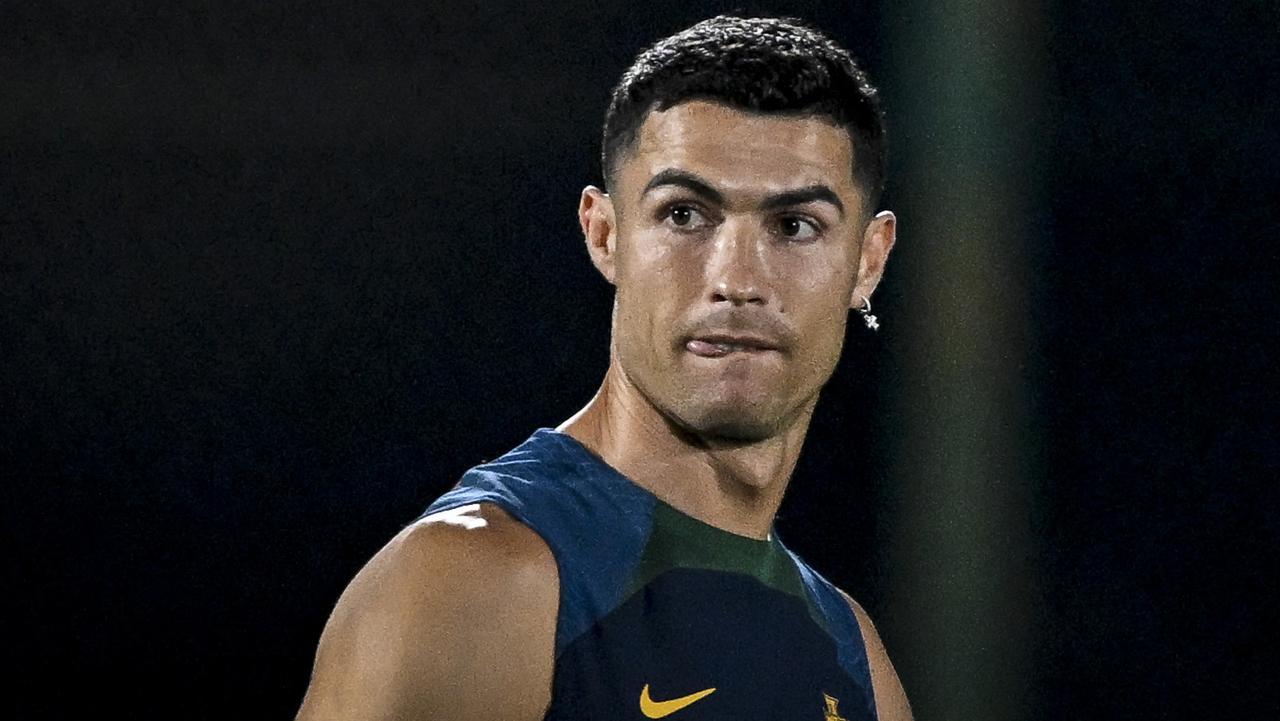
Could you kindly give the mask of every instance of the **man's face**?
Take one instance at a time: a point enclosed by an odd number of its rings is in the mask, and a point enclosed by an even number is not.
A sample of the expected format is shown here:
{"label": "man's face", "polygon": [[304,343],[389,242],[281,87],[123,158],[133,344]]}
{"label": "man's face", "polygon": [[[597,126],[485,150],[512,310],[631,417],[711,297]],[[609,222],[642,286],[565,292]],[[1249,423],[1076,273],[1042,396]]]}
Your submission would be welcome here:
{"label": "man's face", "polygon": [[[597,199],[612,212],[610,258],[593,257],[618,288],[613,333],[617,361],[632,384],[667,417],[684,429],[704,436],[749,441],[776,436],[809,406],[832,373],[841,352],[848,311],[873,290],[892,240],[892,215],[888,216],[888,240],[871,238],[882,219],[867,223],[852,172],[852,147],[847,131],[820,119],[752,114],[705,101],[692,101],[647,116],[630,153],[621,158],[610,197]],[[862,258],[866,238],[875,246],[876,258]]]}

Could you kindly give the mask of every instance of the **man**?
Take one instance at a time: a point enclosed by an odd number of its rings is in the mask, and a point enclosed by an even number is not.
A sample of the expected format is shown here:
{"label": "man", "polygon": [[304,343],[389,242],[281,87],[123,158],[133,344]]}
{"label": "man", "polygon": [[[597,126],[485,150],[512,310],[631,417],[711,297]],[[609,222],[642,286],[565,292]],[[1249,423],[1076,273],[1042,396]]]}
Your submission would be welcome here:
{"label": "man", "polygon": [[895,238],[895,217],[874,211],[884,174],[883,132],[875,92],[845,51],[815,30],[784,20],[716,17],[662,41],[642,54],[616,87],[605,123],[603,165],[610,193],[588,186],[581,195],[579,217],[592,263],[615,288],[610,364],[598,393],[581,411],[555,429],[541,429],[513,452],[474,469],[374,557],[343,594],[322,636],[312,680],[298,719],[815,719],[906,719],[911,716],[900,683],[863,609],[784,548],[771,528],[821,391],[838,361],[850,309],[866,311]]}

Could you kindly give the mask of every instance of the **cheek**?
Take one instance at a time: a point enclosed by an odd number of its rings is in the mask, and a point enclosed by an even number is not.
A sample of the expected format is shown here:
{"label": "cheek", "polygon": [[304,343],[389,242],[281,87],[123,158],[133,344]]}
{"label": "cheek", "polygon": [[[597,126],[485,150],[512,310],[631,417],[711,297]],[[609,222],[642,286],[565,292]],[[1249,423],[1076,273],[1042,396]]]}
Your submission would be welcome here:
{"label": "cheek", "polygon": [[809,297],[842,298],[847,299],[853,287],[857,272],[857,255],[846,245],[833,245],[809,249],[806,253],[780,254],[777,258],[776,268],[796,280],[792,285],[797,294]]}
{"label": "cheek", "polygon": [[801,334],[804,351],[815,370],[833,367],[843,346],[846,325],[848,320],[848,299],[852,289],[852,272],[845,274],[841,265],[827,263],[818,268],[808,268],[809,272],[797,272],[795,277],[806,279],[795,284],[787,301],[787,308]]}
{"label": "cheek", "polygon": [[661,232],[640,232],[632,235],[624,256],[624,260],[629,270],[639,278],[644,279],[651,283],[660,283],[670,278],[672,271],[688,265],[692,260],[693,248],[692,244],[673,243]]}
{"label": "cheek", "polygon": [[701,261],[692,253],[683,251],[676,245],[641,238],[629,245],[625,253],[620,254],[618,281],[619,293],[626,297],[636,311],[644,307],[650,315],[661,315],[688,299],[690,291],[697,288]]}
{"label": "cheek", "polygon": [[854,270],[849,267],[849,260],[845,254],[834,252],[778,254],[772,266],[780,308],[796,324],[797,330],[822,333],[820,328],[839,321],[853,287]]}
{"label": "cheek", "polygon": [[691,263],[679,257],[677,252],[669,246],[652,243],[636,243],[620,255],[616,280],[620,329],[632,351],[646,355],[661,355],[680,319],[689,285]]}

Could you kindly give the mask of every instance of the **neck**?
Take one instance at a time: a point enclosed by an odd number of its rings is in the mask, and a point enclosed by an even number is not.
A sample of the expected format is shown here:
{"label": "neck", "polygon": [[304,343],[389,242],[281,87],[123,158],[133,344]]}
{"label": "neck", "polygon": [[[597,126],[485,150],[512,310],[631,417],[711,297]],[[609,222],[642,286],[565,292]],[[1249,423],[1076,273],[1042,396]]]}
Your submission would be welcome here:
{"label": "neck", "polygon": [[664,415],[633,385],[615,361],[611,365],[598,392],[585,407],[558,427],[627,477],[674,508],[705,523],[742,536],[766,539],[796,464],[816,402],[816,396],[797,413],[794,420],[775,436],[754,442],[727,441],[704,437],[680,428]]}

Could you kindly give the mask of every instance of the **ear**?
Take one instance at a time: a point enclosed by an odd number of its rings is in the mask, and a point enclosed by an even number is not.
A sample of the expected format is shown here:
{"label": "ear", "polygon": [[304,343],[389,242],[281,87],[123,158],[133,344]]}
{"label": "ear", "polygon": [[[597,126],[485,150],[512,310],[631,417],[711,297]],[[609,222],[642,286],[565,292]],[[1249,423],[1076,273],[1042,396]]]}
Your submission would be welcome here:
{"label": "ear", "polygon": [[869,300],[879,283],[889,254],[896,240],[896,217],[891,211],[881,211],[874,217],[865,230],[861,248],[857,280],[849,302],[850,309],[863,308],[863,298]]}
{"label": "ear", "polygon": [[583,232],[588,252],[594,265],[610,284],[615,284],[616,262],[616,215],[612,200],[607,193],[594,186],[588,186],[582,191],[578,212],[579,221]]}

